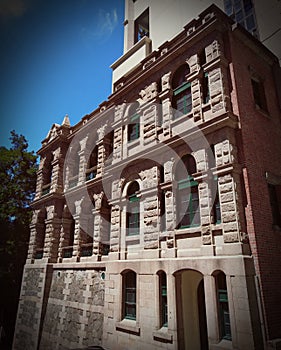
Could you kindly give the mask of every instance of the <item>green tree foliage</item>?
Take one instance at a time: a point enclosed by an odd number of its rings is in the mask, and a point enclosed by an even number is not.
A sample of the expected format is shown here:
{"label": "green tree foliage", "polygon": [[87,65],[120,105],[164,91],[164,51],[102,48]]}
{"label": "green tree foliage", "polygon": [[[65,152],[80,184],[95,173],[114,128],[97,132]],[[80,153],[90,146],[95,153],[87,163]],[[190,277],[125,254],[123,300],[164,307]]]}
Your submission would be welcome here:
{"label": "green tree foliage", "polygon": [[32,152],[28,152],[28,143],[23,135],[19,135],[13,130],[10,138],[12,147],[8,149],[5,147],[0,147],[0,287],[0,326],[4,324],[4,328],[6,336],[6,342],[10,343],[13,334],[13,330],[16,313],[21,281],[22,272],[27,253],[29,234],[29,225],[31,218],[32,212],[29,205],[34,196],[36,183],[36,170],[37,172],[36,155]]}

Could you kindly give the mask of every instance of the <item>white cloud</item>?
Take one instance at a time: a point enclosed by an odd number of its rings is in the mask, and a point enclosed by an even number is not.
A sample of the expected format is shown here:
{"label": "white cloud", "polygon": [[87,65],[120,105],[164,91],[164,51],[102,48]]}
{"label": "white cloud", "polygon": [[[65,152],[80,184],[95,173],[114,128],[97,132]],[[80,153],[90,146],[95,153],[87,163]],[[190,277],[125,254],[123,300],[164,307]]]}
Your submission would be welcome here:
{"label": "white cloud", "polygon": [[97,16],[93,19],[93,25],[90,27],[83,27],[81,31],[84,40],[88,41],[92,41],[94,39],[98,39],[103,41],[109,38],[118,24],[118,18],[117,11],[118,10],[114,9],[109,12],[106,11],[102,9],[100,9]]}

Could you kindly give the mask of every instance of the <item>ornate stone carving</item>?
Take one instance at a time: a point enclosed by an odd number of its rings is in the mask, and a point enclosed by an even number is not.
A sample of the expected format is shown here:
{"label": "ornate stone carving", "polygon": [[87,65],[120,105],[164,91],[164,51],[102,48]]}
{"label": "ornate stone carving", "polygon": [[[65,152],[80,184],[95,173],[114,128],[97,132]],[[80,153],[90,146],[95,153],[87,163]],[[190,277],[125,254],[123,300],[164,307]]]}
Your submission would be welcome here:
{"label": "ornate stone carving", "polygon": [[161,80],[162,84],[162,91],[166,89],[170,89],[170,80],[171,72],[170,72],[166,73],[166,74],[162,76]]}
{"label": "ornate stone carving", "polygon": [[95,209],[101,209],[103,196],[104,196],[104,192],[103,191],[97,194],[95,193],[93,196],[95,203]]}
{"label": "ornate stone carving", "polygon": [[98,141],[102,140],[104,138],[107,126],[108,125],[106,121],[101,127],[97,129],[98,137]]}

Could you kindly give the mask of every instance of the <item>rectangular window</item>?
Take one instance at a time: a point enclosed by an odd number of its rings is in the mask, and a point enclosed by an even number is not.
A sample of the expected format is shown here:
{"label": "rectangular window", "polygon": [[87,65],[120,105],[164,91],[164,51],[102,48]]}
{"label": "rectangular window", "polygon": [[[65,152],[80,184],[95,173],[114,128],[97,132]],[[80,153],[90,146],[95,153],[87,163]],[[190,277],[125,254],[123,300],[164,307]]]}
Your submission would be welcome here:
{"label": "rectangular window", "polygon": [[180,112],[179,115],[184,114],[191,112],[192,108],[192,101],[191,84],[187,83],[182,86],[174,91],[173,106],[173,108],[175,108],[177,112]]}
{"label": "rectangular window", "polygon": [[139,203],[139,198],[135,195],[131,195],[129,198],[129,203],[127,213],[127,235],[137,235],[139,234],[140,222]]}
{"label": "rectangular window", "polygon": [[167,327],[168,325],[168,314],[167,295],[167,288],[166,275],[163,271],[160,275],[159,273],[160,287],[160,323],[161,327]]}
{"label": "rectangular window", "polygon": [[281,227],[281,216],[280,211],[281,193],[280,188],[281,190],[281,186],[277,186],[270,184],[268,184],[269,194],[271,208],[272,214],[273,225],[275,225]]}
{"label": "rectangular window", "polygon": [[219,289],[218,292],[218,298],[220,313],[221,324],[221,328],[222,338],[224,339],[231,340],[231,333],[230,318],[228,302],[227,290],[225,289]]}
{"label": "rectangular window", "polygon": [[128,126],[128,141],[132,141],[138,139],[140,135],[140,118],[139,114],[134,114],[130,119],[130,123]]}
{"label": "rectangular window", "polygon": [[142,39],[145,36],[149,37],[149,9],[147,8],[135,21],[135,28],[134,43],[136,43]]}
{"label": "rectangular window", "polygon": [[198,226],[200,225],[200,212],[199,201],[198,186],[190,186],[188,182],[184,183],[179,183],[179,204],[178,202],[179,213],[178,213],[180,221],[179,228],[184,228]]}
{"label": "rectangular window", "polygon": [[231,331],[230,316],[228,298],[227,286],[226,282],[226,278],[225,274],[221,271],[215,275],[217,293],[218,313],[219,324],[220,332],[220,338],[223,339],[231,340],[232,338]]}
{"label": "rectangular window", "polygon": [[128,271],[130,272],[125,273],[123,277],[124,293],[123,297],[124,302],[123,307],[124,307],[123,312],[123,318],[134,320],[136,320],[136,274],[132,271]]}
{"label": "rectangular window", "polygon": [[221,212],[219,196],[218,179],[216,175],[213,180],[213,182],[211,186],[212,198],[214,202],[213,201],[212,214],[212,222],[215,224],[220,224],[221,222]]}
{"label": "rectangular window", "polygon": [[209,83],[209,79],[208,72],[205,72],[203,77],[202,86],[203,103],[208,103],[210,99]]}
{"label": "rectangular window", "polygon": [[253,93],[255,104],[261,109],[265,111],[267,111],[267,105],[266,100],[264,87],[262,82],[253,78],[251,80]]}

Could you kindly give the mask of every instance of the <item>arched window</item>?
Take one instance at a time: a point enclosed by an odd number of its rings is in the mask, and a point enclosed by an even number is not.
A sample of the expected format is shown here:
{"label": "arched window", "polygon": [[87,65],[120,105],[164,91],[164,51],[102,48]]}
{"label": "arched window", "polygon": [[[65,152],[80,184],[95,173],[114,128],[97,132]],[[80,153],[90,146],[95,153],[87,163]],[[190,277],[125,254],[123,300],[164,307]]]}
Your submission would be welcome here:
{"label": "arched window", "polygon": [[86,174],[86,181],[88,181],[95,178],[97,174],[97,169],[98,151],[98,146],[96,146],[93,150],[90,156],[87,167]]}
{"label": "arched window", "polygon": [[160,327],[167,327],[168,325],[168,315],[167,296],[167,281],[166,274],[164,271],[160,271],[156,274],[158,274],[159,282],[159,300],[160,320]]}
{"label": "arched window", "polygon": [[185,155],[178,164],[176,169],[177,191],[177,216],[178,228],[184,228],[198,226],[200,225],[200,209],[199,202],[198,183],[194,179],[192,174],[196,172],[196,163],[194,158],[190,155]]}
{"label": "arched window", "polygon": [[189,67],[186,63],[178,68],[174,74],[172,81],[173,96],[172,103],[173,108],[176,110],[175,117],[191,112],[192,108],[192,100],[191,87],[191,83],[186,81],[186,76],[190,73]]}
{"label": "arched window", "polygon": [[128,203],[127,208],[127,235],[135,235],[139,234],[140,224],[140,210],[139,197],[137,197],[137,193],[139,190],[139,184],[135,181],[129,185],[127,192]]}
{"label": "arched window", "polygon": [[129,109],[129,113],[128,124],[129,122],[128,129],[128,140],[129,142],[135,140],[139,138],[140,134],[140,117],[138,113],[137,112],[137,108],[139,107],[139,103],[134,103]]}
{"label": "arched window", "polygon": [[225,274],[221,271],[216,271],[213,275],[215,279],[216,285],[217,298],[218,310],[218,314],[220,334],[220,339],[225,339],[230,340],[232,339],[231,332],[230,319],[228,299],[227,287]]}
{"label": "arched window", "polygon": [[122,318],[134,320],[136,320],[136,273],[130,270],[123,273],[123,288],[122,309],[123,307],[122,314]]}

